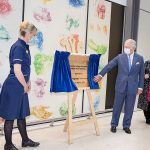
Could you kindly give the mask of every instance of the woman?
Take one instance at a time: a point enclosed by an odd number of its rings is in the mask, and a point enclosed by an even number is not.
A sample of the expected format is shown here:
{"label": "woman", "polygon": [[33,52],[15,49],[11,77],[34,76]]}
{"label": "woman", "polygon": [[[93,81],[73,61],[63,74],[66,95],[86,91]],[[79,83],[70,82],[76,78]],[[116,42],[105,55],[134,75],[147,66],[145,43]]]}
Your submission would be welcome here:
{"label": "woman", "polygon": [[144,85],[143,92],[144,93],[140,94],[138,102],[138,108],[142,109],[144,112],[145,117],[146,119],[146,123],[150,125],[150,60],[148,61],[146,61],[145,64],[145,74]]}
{"label": "woman", "polygon": [[10,50],[9,58],[10,66],[10,73],[4,83],[2,89],[0,97],[0,115],[4,120],[5,118],[4,126],[4,130],[6,143],[4,147],[4,150],[19,150],[13,145],[12,140],[12,132],[13,128],[14,120],[17,119],[17,125],[22,138],[22,147],[35,147],[39,146],[40,143],[32,141],[28,136],[27,134],[26,127],[26,120],[25,118],[30,115],[29,107],[28,94],[28,93],[30,89],[30,72],[31,58],[30,54],[29,45],[26,43],[29,43],[32,38],[36,35],[37,29],[34,25],[28,22],[22,22],[20,26],[20,37],[12,46]]}

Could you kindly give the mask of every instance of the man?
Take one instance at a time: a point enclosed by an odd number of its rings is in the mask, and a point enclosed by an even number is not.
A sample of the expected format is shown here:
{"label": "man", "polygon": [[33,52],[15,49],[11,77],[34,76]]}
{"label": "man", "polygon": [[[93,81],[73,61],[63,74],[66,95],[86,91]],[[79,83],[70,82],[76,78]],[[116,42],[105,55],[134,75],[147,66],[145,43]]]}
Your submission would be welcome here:
{"label": "man", "polygon": [[136,96],[137,95],[141,94],[143,89],[144,83],[144,61],[142,56],[138,55],[135,51],[136,46],[136,42],[131,39],[129,39],[125,41],[124,48],[124,53],[117,56],[107,64],[104,68],[98,75],[94,77],[94,81],[96,82],[100,81],[105,74],[110,71],[113,67],[118,66],[118,72],[115,89],[115,98],[114,102],[112,119],[111,124],[111,132],[115,133],[116,132],[116,128],[118,125],[121,111],[124,103],[125,103],[124,110],[123,129],[126,133],[131,134],[130,126],[134,108]]}

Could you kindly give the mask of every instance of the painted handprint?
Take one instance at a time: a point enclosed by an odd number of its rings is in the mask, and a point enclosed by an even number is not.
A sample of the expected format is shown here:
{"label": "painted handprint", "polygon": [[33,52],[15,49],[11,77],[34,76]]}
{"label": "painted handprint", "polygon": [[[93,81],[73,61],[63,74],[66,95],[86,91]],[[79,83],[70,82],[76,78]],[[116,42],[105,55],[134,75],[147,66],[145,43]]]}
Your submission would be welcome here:
{"label": "painted handprint", "polygon": [[76,53],[80,52],[78,51],[83,48],[83,43],[80,41],[79,36],[78,34],[72,34],[69,36],[64,36],[62,39],[61,37],[60,44],[64,49],[65,47],[65,51],[66,50],[69,52]]}
{"label": "painted handprint", "polygon": [[42,80],[44,79],[38,78],[35,82],[35,93],[36,97],[41,98],[42,98],[45,93],[45,89],[44,88],[46,85],[46,81]]}

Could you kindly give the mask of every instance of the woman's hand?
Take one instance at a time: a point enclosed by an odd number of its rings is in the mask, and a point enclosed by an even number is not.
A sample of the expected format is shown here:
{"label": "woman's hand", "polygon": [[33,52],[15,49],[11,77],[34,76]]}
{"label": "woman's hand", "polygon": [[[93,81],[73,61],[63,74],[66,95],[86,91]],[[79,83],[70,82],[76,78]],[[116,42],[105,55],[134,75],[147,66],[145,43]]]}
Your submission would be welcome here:
{"label": "woman's hand", "polygon": [[29,92],[31,89],[31,81],[28,81],[27,85],[28,83]]}
{"label": "woman's hand", "polygon": [[148,79],[149,78],[149,74],[145,74],[145,79]]}
{"label": "woman's hand", "polygon": [[25,84],[24,89],[24,93],[28,93],[29,92],[29,88],[28,84]]}
{"label": "woman's hand", "polygon": [[29,89],[28,83],[26,83],[25,79],[21,70],[21,65],[19,64],[14,64],[14,71],[17,78],[19,82],[23,85],[24,89],[24,93],[28,93]]}

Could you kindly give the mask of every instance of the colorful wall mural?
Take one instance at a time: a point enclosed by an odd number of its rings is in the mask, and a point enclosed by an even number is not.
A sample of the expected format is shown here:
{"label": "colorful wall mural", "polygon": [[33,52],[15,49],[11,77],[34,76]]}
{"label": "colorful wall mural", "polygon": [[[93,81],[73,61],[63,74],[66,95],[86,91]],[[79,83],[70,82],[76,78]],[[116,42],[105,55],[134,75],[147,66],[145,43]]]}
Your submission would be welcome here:
{"label": "colorful wall mural", "polygon": [[[85,53],[86,24],[87,8],[87,0],[79,0],[75,1],[71,0],[67,0],[63,1],[57,0],[46,1],[38,0],[35,2],[31,0],[25,0],[25,14],[24,19],[28,20],[37,26],[39,31],[37,36],[33,40],[31,43],[30,49],[32,57],[32,73],[31,75],[32,89],[29,95],[30,99],[30,104],[32,112],[32,116],[27,121],[32,121],[44,119],[48,119],[67,116],[67,110],[67,101],[68,99],[67,94],[54,94],[50,93],[50,83],[54,54],[56,50],[65,51],[76,53]],[[82,106],[82,90],[78,96],[76,107],[74,109],[73,113],[77,115],[81,114]],[[39,117],[38,111],[43,111],[48,115],[44,115],[48,118]],[[43,115],[42,113],[39,114]]]}
{"label": "colorful wall mural", "polygon": [[[89,54],[93,53],[97,54],[101,54],[100,62],[99,71],[108,63],[109,45],[110,28],[111,12],[111,3],[103,0],[90,0],[89,3],[89,8],[88,29],[87,48],[86,52]],[[92,91],[92,95],[94,99],[94,105],[95,111],[101,111],[105,110],[106,92],[107,77],[106,75],[100,83],[99,82],[100,88],[99,90]],[[88,102],[87,95],[85,95],[84,106],[84,113],[86,113],[90,111],[89,105]]]}
{"label": "colorful wall mural", "polygon": [[[32,60],[31,71],[31,82],[32,86],[31,90],[29,94],[31,110],[31,115],[27,121],[30,122],[45,120],[66,116],[68,112],[67,107],[67,101],[68,97],[65,93],[61,94],[54,94],[50,93],[50,83],[54,54],[56,50],[65,51],[84,54],[85,52],[87,16],[87,12],[88,0],[36,0],[36,4],[34,0],[25,0],[24,20],[27,20],[33,23],[38,29],[38,33],[35,37],[30,44],[30,48]],[[102,54],[100,65],[100,70],[102,69],[104,64],[108,63],[109,37],[111,8],[111,2],[105,2],[102,0],[89,0],[89,10],[87,42],[87,53],[91,53]],[[4,71],[0,78],[0,83],[2,85],[9,72],[9,66],[8,57],[10,46],[16,41],[18,37],[18,33],[19,25],[22,19],[22,7],[17,6],[23,6],[23,0],[17,0],[14,2],[10,0],[1,0],[0,3],[0,70]],[[94,100],[93,100],[95,111],[104,110],[105,103],[106,83],[106,77],[100,84],[101,89],[96,91],[92,93]],[[73,110],[73,115],[80,115],[82,112],[82,99],[83,93],[81,90],[78,95],[76,105]],[[89,112],[89,108],[86,95],[85,94],[84,107],[84,113]],[[1,58],[6,58],[4,63]]]}

